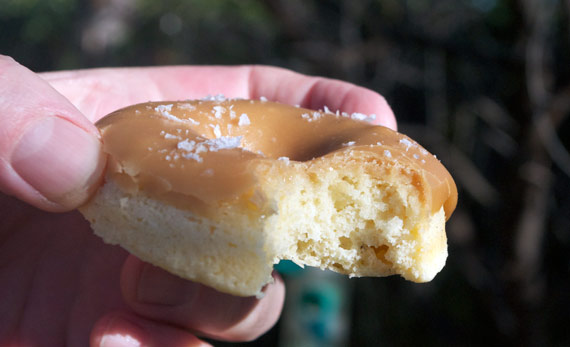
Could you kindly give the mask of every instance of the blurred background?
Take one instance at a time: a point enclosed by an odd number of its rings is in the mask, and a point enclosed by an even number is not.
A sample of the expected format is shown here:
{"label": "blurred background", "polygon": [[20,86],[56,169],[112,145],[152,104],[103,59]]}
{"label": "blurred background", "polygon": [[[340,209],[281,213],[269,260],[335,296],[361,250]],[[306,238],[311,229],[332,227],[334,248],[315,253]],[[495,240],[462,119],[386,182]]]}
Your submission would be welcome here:
{"label": "blurred background", "polygon": [[448,224],[449,256],[445,269],[429,284],[414,284],[397,277],[349,280],[327,273],[281,267],[290,288],[285,313],[276,327],[257,341],[234,345],[253,346],[322,346],[479,345],[570,346],[570,132],[570,1],[566,0],[233,0],[165,0],[0,0],[0,52],[37,71],[116,66],[183,64],[271,64],[310,74],[336,78],[363,85],[384,95],[395,110],[401,131],[413,137],[438,156],[449,169],[459,186],[459,206]]}

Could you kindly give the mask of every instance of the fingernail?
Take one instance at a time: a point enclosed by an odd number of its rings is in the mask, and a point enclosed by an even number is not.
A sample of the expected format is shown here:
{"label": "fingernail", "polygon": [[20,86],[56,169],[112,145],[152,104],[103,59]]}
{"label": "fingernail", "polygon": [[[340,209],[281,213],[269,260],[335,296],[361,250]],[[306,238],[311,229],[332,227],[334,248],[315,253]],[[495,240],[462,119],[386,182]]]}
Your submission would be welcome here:
{"label": "fingernail", "polygon": [[129,335],[124,335],[117,333],[119,334],[108,335],[104,335],[99,343],[99,347],[138,347],[142,346],[142,343]]}
{"label": "fingernail", "polygon": [[161,269],[149,264],[145,264],[139,276],[137,287],[137,300],[141,303],[145,304],[171,306],[181,305],[192,299],[199,291],[199,285],[195,283],[184,280]]}
{"label": "fingernail", "polygon": [[127,347],[142,346],[140,341],[145,334],[143,329],[121,315],[113,315],[105,318],[104,317],[106,325],[99,327],[98,325],[96,329],[101,329],[101,332],[96,331],[95,336],[96,340],[100,335],[100,340],[92,343],[92,345],[96,345],[100,347]]}
{"label": "fingernail", "polygon": [[21,137],[11,157],[12,166],[19,176],[46,198],[52,202],[67,208],[75,208],[87,199],[91,190],[99,178],[103,167],[103,156],[100,142],[94,135],[90,134],[68,121],[57,117],[49,117],[38,121]]}

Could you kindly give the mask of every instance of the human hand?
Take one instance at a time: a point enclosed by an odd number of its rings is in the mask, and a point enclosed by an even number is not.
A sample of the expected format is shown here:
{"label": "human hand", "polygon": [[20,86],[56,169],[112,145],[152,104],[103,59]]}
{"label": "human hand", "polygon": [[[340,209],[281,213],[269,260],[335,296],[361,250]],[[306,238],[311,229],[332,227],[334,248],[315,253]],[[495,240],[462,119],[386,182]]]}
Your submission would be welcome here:
{"label": "human hand", "polygon": [[343,82],[300,75],[286,70],[267,67],[181,67],[102,69],[35,74],[7,57],[0,56],[0,192],[0,235],[0,345],[22,344],[47,346],[101,344],[118,346],[145,345],[198,345],[202,343],[196,336],[235,341],[254,339],[268,330],[277,320],[283,303],[284,287],[278,275],[274,284],[267,286],[264,299],[233,297],[192,282],[183,280],[137,259],[118,247],[106,245],[90,232],[88,223],[74,209],[84,203],[100,183],[105,163],[94,122],[111,111],[131,104],[153,100],[193,99],[221,93],[228,97],[258,98],[264,96],[271,100],[314,108],[328,107],[345,111],[378,114],[377,123],[396,128],[392,112],[382,97],[372,91]]}

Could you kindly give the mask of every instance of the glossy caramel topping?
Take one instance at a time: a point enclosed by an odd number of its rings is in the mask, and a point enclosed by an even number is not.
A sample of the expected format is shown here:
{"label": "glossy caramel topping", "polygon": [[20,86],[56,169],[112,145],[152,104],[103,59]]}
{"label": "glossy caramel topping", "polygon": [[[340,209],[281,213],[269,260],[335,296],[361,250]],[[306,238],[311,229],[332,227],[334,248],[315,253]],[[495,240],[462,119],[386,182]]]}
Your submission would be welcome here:
{"label": "glossy caramel topping", "polygon": [[219,201],[237,198],[251,190],[255,182],[250,163],[255,161],[280,159],[294,161],[308,161],[334,152],[351,150],[375,152],[382,160],[417,169],[431,188],[429,199],[434,213],[443,205],[448,219],[455,207],[457,200],[457,192],[455,184],[449,173],[437,159],[408,137],[384,127],[372,125],[361,120],[366,117],[358,114],[352,115],[316,111],[265,101],[223,99],[180,102],[157,102],[135,105],[112,113],[97,123],[102,133],[105,151],[111,155],[112,160],[109,171],[125,189],[144,189],[154,195],[169,196],[169,200],[176,200],[180,195],[193,197],[197,204],[213,204]]}

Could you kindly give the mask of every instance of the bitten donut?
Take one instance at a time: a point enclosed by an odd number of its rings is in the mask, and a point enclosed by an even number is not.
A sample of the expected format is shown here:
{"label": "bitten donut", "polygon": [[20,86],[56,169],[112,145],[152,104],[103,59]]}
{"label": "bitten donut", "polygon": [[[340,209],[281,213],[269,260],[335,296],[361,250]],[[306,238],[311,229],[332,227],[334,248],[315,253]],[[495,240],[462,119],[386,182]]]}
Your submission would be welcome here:
{"label": "bitten donut", "polygon": [[218,97],[193,101],[143,103],[113,112],[96,123],[102,134],[103,148],[109,157],[104,185],[81,211],[90,222],[95,233],[109,243],[120,245],[136,256],[182,277],[208,285],[222,292],[243,296],[262,295],[262,287],[272,281],[272,266],[284,258],[303,266],[314,266],[353,276],[383,276],[398,274],[411,281],[420,282],[430,281],[444,266],[447,256],[445,225],[457,203],[457,190],[452,177],[438,160],[410,138],[384,127],[371,125],[361,113],[351,115],[305,109],[262,100],[225,99]]}

